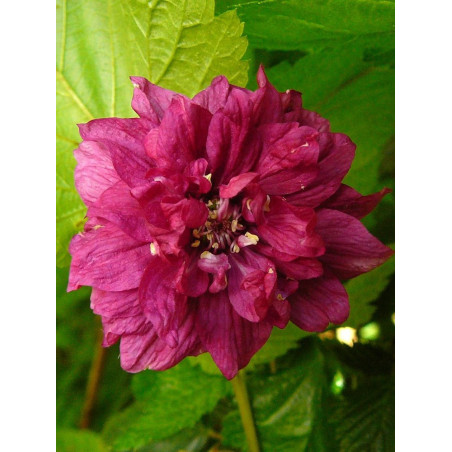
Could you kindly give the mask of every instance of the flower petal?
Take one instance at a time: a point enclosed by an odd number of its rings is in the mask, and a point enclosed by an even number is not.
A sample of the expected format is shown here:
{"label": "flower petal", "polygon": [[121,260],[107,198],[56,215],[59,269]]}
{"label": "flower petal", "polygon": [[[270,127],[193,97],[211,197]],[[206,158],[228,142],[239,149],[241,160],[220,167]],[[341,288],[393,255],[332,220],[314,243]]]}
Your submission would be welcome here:
{"label": "flower petal", "polygon": [[316,207],[332,195],[339,189],[342,180],[350,169],[353,158],[354,158],[356,145],[344,134],[323,133],[320,137],[320,150],[318,166],[318,174],[314,181],[307,186],[304,190],[287,196],[287,200],[291,203],[298,206],[303,206]]}
{"label": "flower petal", "polygon": [[159,125],[163,117],[165,112],[168,108],[172,99],[176,94],[175,92],[161,87],[150,82],[146,79],[142,77],[136,77],[134,76],[130,78],[133,83],[135,88],[133,93],[132,106],[133,110],[141,117],[150,120],[154,125]]}
{"label": "flower petal", "polygon": [[235,196],[243,190],[247,185],[255,180],[260,176],[254,172],[246,172],[248,173],[243,173],[230,179],[227,185],[221,185],[219,190],[220,198],[227,199],[231,198]]}
{"label": "flower petal", "polygon": [[247,92],[236,88],[232,88],[225,106],[213,115],[209,128],[206,146],[206,150],[209,162],[211,167],[213,178],[218,185],[227,182],[233,177],[249,171],[258,157],[259,145],[251,134],[252,124],[253,105]]}
{"label": "flower petal", "polygon": [[69,249],[72,259],[69,278],[68,291],[75,290],[84,285],[94,287],[108,291],[121,291],[133,289],[139,286],[143,272],[149,262],[151,257],[149,245],[135,240],[123,232],[116,226],[110,223],[106,223],[82,233],[77,234],[72,240]]}
{"label": "flower petal", "polygon": [[229,261],[231,268],[228,275],[229,281],[228,292],[231,303],[237,313],[244,318],[252,322],[257,322],[262,320],[266,315],[272,299],[276,283],[276,271],[273,263],[266,258],[258,254],[251,251],[247,248],[242,248],[240,253],[229,255]]}
{"label": "flower petal", "polygon": [[348,296],[339,279],[330,273],[326,273],[325,275],[319,278],[300,282],[300,286],[297,292],[289,297],[291,308],[291,321],[304,330],[312,332],[315,331],[323,331],[331,323],[339,324],[344,322],[348,318],[349,310]]}
{"label": "flower petal", "polygon": [[184,257],[169,257],[165,259],[158,256],[153,256],[148,266],[144,272],[139,290],[139,299],[143,312],[148,320],[151,321],[159,337],[163,340],[171,347],[176,347],[179,341],[179,328],[182,323],[187,313],[187,296],[183,294],[181,285],[186,263]]}
{"label": "flower petal", "polygon": [[197,355],[203,351],[195,328],[194,319],[194,315],[190,312],[184,319],[182,324],[179,327],[179,342],[176,347],[169,347],[167,343],[160,339],[155,330],[149,325],[147,331],[139,334],[126,334],[121,338],[120,349],[121,366],[124,370],[134,373],[139,372],[145,369],[165,370],[174,366],[187,356],[192,355]]}
{"label": "flower petal", "polygon": [[320,209],[317,213],[318,222],[316,228],[321,235],[325,243],[326,250],[325,255],[320,258],[321,261],[334,271],[337,276],[343,279],[352,278],[373,269],[382,264],[393,254],[393,250],[384,245],[380,241],[370,234],[360,221],[353,217],[339,211],[326,209]]}
{"label": "flower petal", "polygon": [[292,278],[297,280],[301,280],[317,278],[323,274],[323,267],[320,261],[316,259],[312,258],[305,258],[301,257],[296,259],[289,262],[273,259],[278,270],[286,275],[287,277]]}
{"label": "flower petal", "polygon": [[197,263],[199,268],[205,272],[210,273],[214,275],[213,281],[208,290],[212,293],[216,293],[226,288],[228,284],[226,274],[231,267],[229,263],[227,255],[223,253],[221,254],[215,255],[207,251],[206,251],[201,254],[200,258]]}
{"label": "flower petal", "polygon": [[88,210],[88,215],[90,218],[95,217],[105,218],[118,227],[127,234],[139,241],[146,242],[152,242],[152,236],[150,230],[150,226],[146,219],[144,212],[139,203],[132,195],[129,186],[121,180],[105,191],[96,202],[91,205]]}
{"label": "flower petal", "polygon": [[159,127],[151,131],[151,135],[147,137],[145,143],[146,151],[151,158],[157,163],[159,168],[170,169],[175,172],[183,172],[184,168],[192,161],[205,156],[206,138],[210,120],[212,116],[210,112],[183,96],[177,94],[172,100],[170,105],[166,111]]}
{"label": "flower petal", "polygon": [[193,97],[193,102],[194,102],[211,112],[213,114],[221,108],[225,107],[230,90],[231,86],[225,76],[220,75],[213,79],[210,85],[205,89]]}
{"label": "flower petal", "polygon": [[254,323],[246,320],[237,314],[230,304],[226,290],[215,294],[206,293],[199,299],[196,322],[196,328],[204,348],[208,351],[219,368],[226,378],[231,379],[237,374],[238,370],[246,366],[254,354],[263,346],[270,336],[272,328],[271,323],[266,320]]}
{"label": "flower petal", "polygon": [[93,288],[91,296],[91,308],[95,314],[96,314],[108,317],[119,317],[134,316],[142,313],[142,311],[138,299],[138,290],[134,289],[126,291],[114,292],[105,291],[95,288]]}
{"label": "flower petal", "polygon": [[266,242],[279,251],[289,254],[306,257],[315,257],[323,254],[325,249],[321,238],[314,230],[316,220],[316,216],[314,210],[310,208],[295,208],[281,198],[276,196],[271,198],[271,200],[264,215],[264,222],[257,225],[258,236],[263,238]]}
{"label": "flower petal", "polygon": [[337,210],[359,219],[364,217],[374,209],[385,195],[391,192],[389,188],[384,188],[378,192],[370,195],[364,196],[349,186],[342,184],[337,192],[323,203],[321,207]]}
{"label": "flower petal", "polygon": [[267,194],[274,195],[278,194],[282,195],[297,192],[312,182],[317,177],[317,163],[319,152],[318,133],[315,129],[303,126],[299,127],[297,123],[290,123],[286,124],[268,124],[258,129],[264,144],[261,157],[257,163],[256,170],[260,176],[259,184]]}
{"label": "flower petal", "polygon": [[132,187],[141,183],[146,180],[146,174],[152,166],[151,161],[146,154],[143,143],[146,135],[153,126],[148,120],[139,118],[123,119],[111,118],[93,120],[85,124],[80,124],[79,127],[82,138],[86,141],[95,141],[104,145],[109,152],[115,169],[120,177]]}
{"label": "flower petal", "polygon": [[101,144],[91,141],[83,141],[73,153],[77,161],[77,165],[75,171],[75,185],[78,192],[86,205],[90,205],[96,201],[104,191],[120,180],[119,176],[114,168],[108,149]]}

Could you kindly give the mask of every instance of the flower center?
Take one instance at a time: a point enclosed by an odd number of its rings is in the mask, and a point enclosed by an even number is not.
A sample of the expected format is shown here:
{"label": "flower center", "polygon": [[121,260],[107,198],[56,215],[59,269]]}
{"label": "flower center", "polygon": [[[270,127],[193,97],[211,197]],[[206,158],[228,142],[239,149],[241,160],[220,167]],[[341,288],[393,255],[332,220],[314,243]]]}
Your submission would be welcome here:
{"label": "flower center", "polygon": [[246,227],[243,223],[240,207],[230,203],[228,199],[213,198],[206,203],[209,210],[209,215],[207,220],[203,226],[192,231],[193,240],[191,246],[195,248],[201,246],[207,250],[212,250],[214,253],[220,250],[224,250],[228,248],[232,253],[238,253],[241,247],[256,244],[259,240],[257,236],[248,232],[244,232]]}

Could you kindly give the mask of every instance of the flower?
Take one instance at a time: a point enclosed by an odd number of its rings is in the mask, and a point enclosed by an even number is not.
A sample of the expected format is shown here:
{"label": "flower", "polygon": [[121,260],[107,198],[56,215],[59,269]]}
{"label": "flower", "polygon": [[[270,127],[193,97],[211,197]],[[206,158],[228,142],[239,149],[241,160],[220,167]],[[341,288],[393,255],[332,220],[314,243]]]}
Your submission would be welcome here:
{"label": "flower", "polygon": [[69,248],[72,258],[68,290],[92,285],[91,308],[102,317],[105,347],[120,341],[121,367],[130,372],[138,372],[147,368],[162,370],[172,367],[186,356],[209,352],[223,374],[230,380],[267,341],[274,326],[284,328],[290,320],[306,331],[323,331],[330,323],[339,324],[347,319],[349,312],[348,297],[341,281],[368,271],[383,263],[393,252],[369,233],[358,220],[373,209],[388,190],[364,197],[341,182],[354,159],[355,146],[346,135],[330,132],[329,122],[317,114],[302,108],[301,94],[294,91],[279,93],[269,82],[261,66],[257,76],[259,88],[254,92],[229,84],[224,76],[215,77],[211,85],[192,99],[157,86],[140,77],[130,77],[135,86],[132,107],[140,117],[127,119],[111,118],[94,120],[79,126],[83,140],[75,154],[78,164],[75,171],[76,188],[88,208],[84,230],[73,238]]}

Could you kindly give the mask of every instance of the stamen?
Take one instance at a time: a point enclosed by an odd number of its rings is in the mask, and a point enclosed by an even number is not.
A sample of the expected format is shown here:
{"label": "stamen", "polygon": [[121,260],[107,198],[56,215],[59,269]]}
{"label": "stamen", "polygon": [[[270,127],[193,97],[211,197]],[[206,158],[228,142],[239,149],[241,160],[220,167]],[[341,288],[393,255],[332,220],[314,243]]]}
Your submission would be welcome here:
{"label": "stamen", "polygon": [[150,252],[152,256],[153,254],[153,256],[157,254],[157,250],[155,245],[152,241],[150,244]]}
{"label": "stamen", "polygon": [[191,247],[195,247],[193,248],[199,247],[200,243],[200,240],[195,240],[191,245]]}

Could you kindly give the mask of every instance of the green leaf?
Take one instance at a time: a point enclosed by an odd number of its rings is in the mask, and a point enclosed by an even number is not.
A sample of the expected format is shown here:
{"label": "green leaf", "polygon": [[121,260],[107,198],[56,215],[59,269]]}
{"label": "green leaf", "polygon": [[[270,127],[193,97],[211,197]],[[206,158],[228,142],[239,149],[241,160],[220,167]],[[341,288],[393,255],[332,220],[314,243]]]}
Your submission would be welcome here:
{"label": "green leaf", "polygon": [[[326,382],[324,368],[324,358],[314,340],[304,340],[302,344],[296,361],[292,367],[279,371],[274,375],[266,376],[258,374],[250,374],[246,380],[252,403],[254,416],[263,452],[281,452],[290,450],[305,451],[311,439],[318,417],[323,393]],[[222,434],[224,439],[223,445],[247,450],[244,434],[240,425],[240,417],[238,411],[233,411],[224,419]]]}
{"label": "green leaf", "polygon": [[74,189],[73,173],[76,163],[71,153],[80,140],[76,125],[97,118],[114,116],[125,117],[135,116],[130,107],[132,92],[129,76],[138,75],[146,77],[153,82],[191,96],[209,84],[212,78],[223,73],[235,84],[245,85],[247,78],[247,63],[240,60],[247,48],[247,39],[241,36],[243,28],[235,12],[231,11],[214,18],[214,0],[154,0],[147,5],[133,0],[58,0],[57,7],[57,249],[57,265],[62,266],[69,264],[67,249],[71,237],[81,229],[86,209]]}
{"label": "green leaf", "polygon": [[199,369],[184,362],[175,367],[164,372],[145,371],[135,376],[133,380],[133,391],[137,401],[120,414],[112,417],[107,423],[104,430],[104,440],[116,450],[125,449],[142,446],[151,441],[155,441],[171,436],[182,429],[194,426],[202,415],[213,410],[218,401],[229,393],[230,389],[229,383],[225,378],[205,374]]}
{"label": "green leaf", "polygon": [[331,413],[330,422],[335,429],[340,452],[359,452],[363,451],[376,452],[389,452],[395,450],[395,444],[394,434],[395,426],[394,419],[395,415],[394,404],[394,378],[376,377],[368,380],[347,396],[343,403],[339,404]]}
{"label": "green leaf", "polygon": [[390,1],[372,0],[272,0],[217,0],[219,12],[235,7],[239,16],[245,23],[245,32],[252,46],[258,48],[286,50],[305,49],[327,45],[333,41],[351,39],[356,36],[367,35],[373,35],[377,38],[379,33],[394,32],[394,3]]}
{"label": "green leaf", "polygon": [[101,437],[96,433],[88,430],[63,429],[61,430],[57,430],[56,437],[56,450],[59,452],[107,452],[108,449],[103,442]]}
{"label": "green leaf", "polygon": [[359,276],[349,281],[345,285],[349,297],[350,307],[350,316],[343,326],[347,326],[357,328],[370,320],[376,308],[371,302],[377,300],[379,296],[384,290],[388,284],[394,272],[394,257],[392,257],[386,263],[372,271]]}
{"label": "green leaf", "polygon": [[187,452],[204,451],[206,450],[206,446],[209,440],[209,430],[200,424],[190,429],[183,429],[176,434],[168,438],[158,441],[152,442],[141,448],[136,452],[180,452],[182,451]]}

